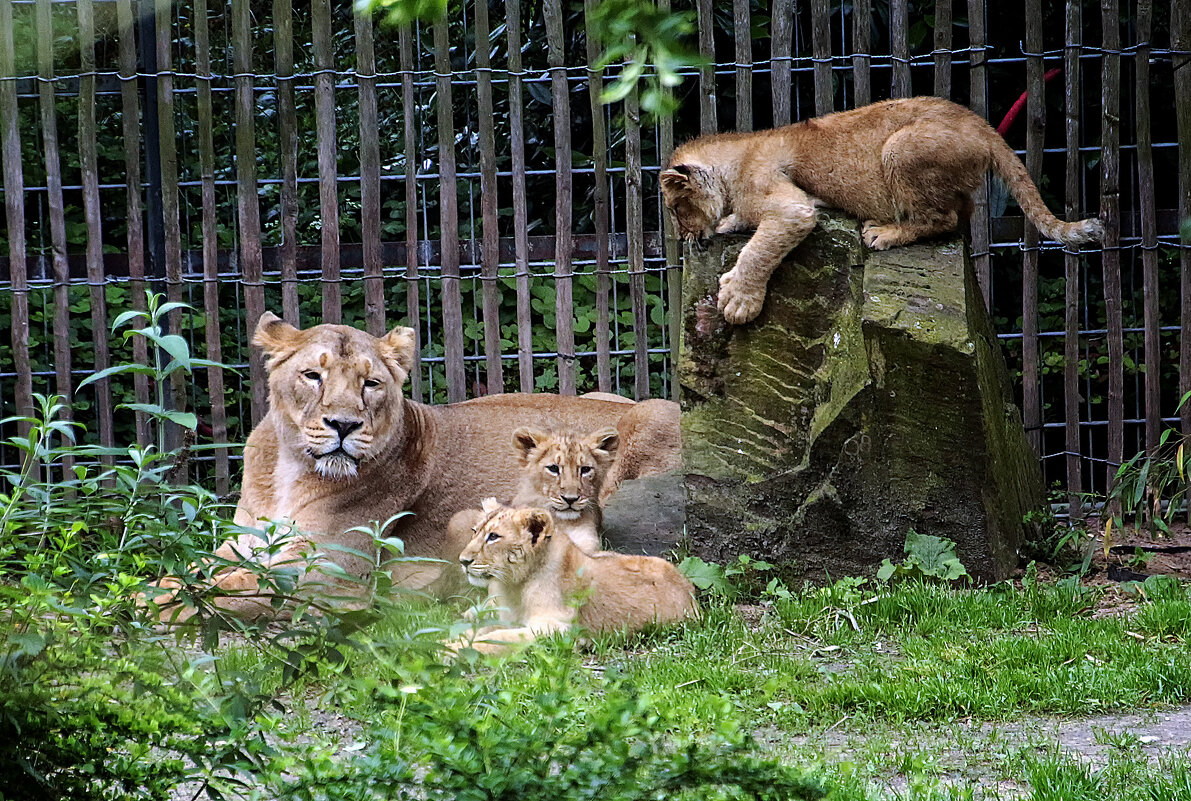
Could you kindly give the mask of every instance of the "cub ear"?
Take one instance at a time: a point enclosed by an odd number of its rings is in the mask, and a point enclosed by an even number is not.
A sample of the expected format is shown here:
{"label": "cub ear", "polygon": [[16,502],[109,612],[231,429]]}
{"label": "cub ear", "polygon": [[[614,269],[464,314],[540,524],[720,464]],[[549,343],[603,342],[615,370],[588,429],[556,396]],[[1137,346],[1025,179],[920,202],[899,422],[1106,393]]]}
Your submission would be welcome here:
{"label": "cub ear", "polygon": [[495,497],[490,497],[482,500],[481,505],[482,511],[486,514],[490,514],[503,506]]}
{"label": "cub ear", "polygon": [[522,464],[528,463],[530,454],[547,435],[543,432],[526,427],[522,427],[515,430],[513,434],[513,446]]}
{"label": "cub ear", "polygon": [[271,362],[285,356],[300,347],[302,331],[287,323],[271,312],[267,311],[262,314],[257,323],[252,340],[253,344],[269,357]]}
{"label": "cub ear", "polygon": [[531,545],[537,545],[541,541],[548,541],[553,533],[553,522],[549,513],[541,509],[528,509],[521,512],[521,524],[531,537]]}
{"label": "cub ear", "polygon": [[407,376],[414,367],[417,350],[417,330],[407,327],[397,326],[384,336],[380,338],[380,348],[383,356],[392,364],[396,366]]}
{"label": "cub ear", "polygon": [[690,192],[706,183],[708,172],[706,168],[692,164],[676,164],[665,170],[660,175],[660,184],[663,192],[673,192],[677,193]]}
{"label": "cub ear", "polygon": [[613,428],[605,428],[591,434],[584,440],[598,458],[610,460],[614,457],[619,446],[619,432]]}

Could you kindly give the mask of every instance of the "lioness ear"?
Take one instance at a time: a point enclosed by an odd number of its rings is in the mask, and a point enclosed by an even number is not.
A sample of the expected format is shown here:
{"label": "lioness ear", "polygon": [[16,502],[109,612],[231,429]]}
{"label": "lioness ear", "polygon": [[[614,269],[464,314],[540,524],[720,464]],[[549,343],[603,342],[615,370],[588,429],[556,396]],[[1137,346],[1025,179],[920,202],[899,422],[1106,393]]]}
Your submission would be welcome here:
{"label": "lioness ear", "polygon": [[591,433],[585,440],[588,445],[599,458],[610,459],[614,457],[619,445],[619,434],[616,429],[608,428]]}
{"label": "lioness ear", "polygon": [[417,332],[410,327],[397,326],[380,339],[382,355],[406,375],[410,373],[414,367],[417,349]]}
{"label": "lioness ear", "polygon": [[522,427],[515,430],[513,434],[513,445],[521,462],[524,464],[528,463],[530,454],[546,436],[543,432],[526,427]]}
{"label": "lioness ear", "polygon": [[481,506],[482,511],[486,514],[490,514],[500,508],[503,505],[494,497],[482,499]]}
{"label": "lioness ear", "polygon": [[539,509],[530,509],[522,512],[521,522],[525,529],[531,536],[531,545],[537,545],[540,540],[548,540],[551,536],[552,519],[547,511]]}
{"label": "lioness ear", "polygon": [[262,314],[257,323],[253,338],[253,344],[269,356],[271,362],[288,354],[299,347],[301,343],[301,331],[293,326],[283,321],[271,312],[266,311]]}

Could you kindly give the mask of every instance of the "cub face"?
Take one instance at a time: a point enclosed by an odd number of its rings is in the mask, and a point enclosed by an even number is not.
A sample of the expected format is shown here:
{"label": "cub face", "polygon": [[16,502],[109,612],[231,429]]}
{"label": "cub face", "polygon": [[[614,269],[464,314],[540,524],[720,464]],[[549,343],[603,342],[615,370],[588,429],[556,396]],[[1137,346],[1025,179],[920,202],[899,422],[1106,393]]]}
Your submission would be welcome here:
{"label": "cub face", "polygon": [[514,447],[523,466],[522,489],[518,497],[523,499],[526,490],[532,490],[542,504],[560,520],[574,520],[590,509],[597,507],[603,481],[614,459],[620,441],[616,429],[606,428],[582,437],[573,433],[549,433],[529,428],[518,428],[513,435]]}
{"label": "cub face", "polygon": [[401,388],[415,358],[415,331],[399,326],[381,338],[348,326],[323,324],[299,331],[267,311],[259,320],[253,341],[267,356],[271,409],[277,413],[287,436],[294,437],[318,474],[327,479],[350,479],[356,477],[360,464],[384,450],[399,427],[403,412]]}
{"label": "cub face", "polygon": [[512,586],[523,583],[533,572],[546,545],[554,535],[554,525],[550,514],[543,509],[515,509],[500,504],[490,497],[483,502],[484,515],[475,527],[475,535],[461,553],[459,559],[469,582],[474,586],[485,587],[493,580]]}
{"label": "cub face", "polygon": [[716,227],[725,214],[725,199],[722,191],[716,187],[713,176],[709,170],[698,165],[678,163],[661,172],[660,183],[664,204],[673,216],[679,236],[690,242],[702,241],[711,237],[716,231]]}

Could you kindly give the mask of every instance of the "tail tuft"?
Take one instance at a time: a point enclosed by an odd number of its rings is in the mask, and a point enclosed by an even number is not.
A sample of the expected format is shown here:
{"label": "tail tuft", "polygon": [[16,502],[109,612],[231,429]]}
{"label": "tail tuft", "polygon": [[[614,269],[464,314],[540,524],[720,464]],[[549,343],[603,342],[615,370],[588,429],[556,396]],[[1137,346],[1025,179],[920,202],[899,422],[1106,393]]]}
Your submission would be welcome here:
{"label": "tail tuft", "polygon": [[1071,248],[1077,248],[1090,244],[1102,242],[1104,235],[1104,225],[1098,218],[1089,218],[1084,220],[1071,223],[1062,224],[1061,230],[1056,231],[1054,238]]}

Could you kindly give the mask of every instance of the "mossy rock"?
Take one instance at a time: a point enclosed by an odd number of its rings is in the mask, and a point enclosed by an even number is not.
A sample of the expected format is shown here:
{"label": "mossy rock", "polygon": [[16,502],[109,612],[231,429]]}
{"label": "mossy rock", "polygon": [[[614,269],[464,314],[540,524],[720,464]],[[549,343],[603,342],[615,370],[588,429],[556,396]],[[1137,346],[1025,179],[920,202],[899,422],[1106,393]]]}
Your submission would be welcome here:
{"label": "mossy rock", "polygon": [[862,247],[855,219],[821,212],[815,232],[775,271],[761,316],[745,326],[727,326],[714,306],[719,274],[730,268],[748,236],[716,237],[706,250],[687,250],[684,277],[684,320],[679,369],[682,392],[688,540],[693,553],[721,561],[743,553],[778,563],[787,576],[824,580],[827,576],[872,575],[883,558],[900,559],[908,530],[952,539],[969,573],[982,580],[1003,579],[1015,566],[1026,513],[1043,505],[1042,476],[1014,406],[1005,364],[962,242],[955,238],[876,253]]}

